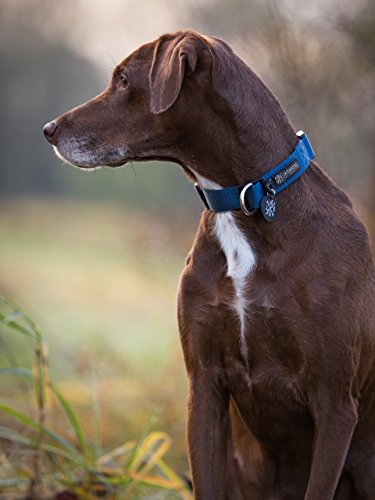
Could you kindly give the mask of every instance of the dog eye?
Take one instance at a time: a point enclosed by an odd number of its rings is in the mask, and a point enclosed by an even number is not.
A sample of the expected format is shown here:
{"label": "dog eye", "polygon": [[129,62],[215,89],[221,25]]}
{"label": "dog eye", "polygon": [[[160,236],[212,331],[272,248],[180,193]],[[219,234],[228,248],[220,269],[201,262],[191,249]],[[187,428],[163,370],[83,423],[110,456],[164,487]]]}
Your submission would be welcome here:
{"label": "dog eye", "polygon": [[126,76],[127,75],[120,75],[120,79],[123,85],[126,86],[128,85],[128,80]]}

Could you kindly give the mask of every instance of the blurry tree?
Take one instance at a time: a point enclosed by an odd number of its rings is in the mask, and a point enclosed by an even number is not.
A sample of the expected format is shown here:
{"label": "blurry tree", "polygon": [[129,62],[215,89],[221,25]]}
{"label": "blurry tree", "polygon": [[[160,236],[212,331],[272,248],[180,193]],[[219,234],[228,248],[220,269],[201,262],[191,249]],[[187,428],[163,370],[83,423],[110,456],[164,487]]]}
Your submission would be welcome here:
{"label": "blurry tree", "polygon": [[[70,36],[75,16],[84,14],[87,3],[70,0],[59,3],[42,0],[3,0],[0,4],[0,111],[1,123],[0,146],[0,194],[9,196],[41,194],[57,194],[71,196],[121,199],[136,208],[168,213],[186,221],[186,211],[190,216],[200,210],[200,202],[177,166],[152,164],[129,167],[120,173],[112,169],[98,172],[94,175],[88,175],[71,168],[60,167],[61,161],[56,159],[49,144],[44,140],[41,127],[49,120],[85,101],[103,90],[110,79],[110,69],[116,64],[107,53],[105,59],[106,72],[80,55],[79,46],[75,46]],[[78,39],[79,26],[75,26],[75,35]]]}
{"label": "blurry tree", "polygon": [[375,87],[375,3],[371,0],[367,0],[362,3],[362,7],[358,15],[353,19],[349,19],[343,15],[339,20],[339,25],[350,40],[356,50],[356,68],[361,78],[364,75],[366,86],[371,92],[367,108],[365,114],[366,122],[370,122],[369,126],[372,157],[372,165],[371,174],[368,179],[366,178],[362,186],[362,191],[366,194],[365,198],[369,217],[369,224],[374,246],[375,248],[375,129],[374,125],[375,119],[374,107]]}
{"label": "blurry tree", "polygon": [[27,192],[39,192],[62,191],[52,160],[52,152],[42,135],[42,128],[45,122],[99,91],[102,86],[99,72],[92,64],[80,57],[62,44],[48,41],[27,23],[27,9],[11,22],[6,23],[5,5],[0,3],[1,34],[0,39],[0,107],[1,129],[0,166],[0,194],[21,194]]}

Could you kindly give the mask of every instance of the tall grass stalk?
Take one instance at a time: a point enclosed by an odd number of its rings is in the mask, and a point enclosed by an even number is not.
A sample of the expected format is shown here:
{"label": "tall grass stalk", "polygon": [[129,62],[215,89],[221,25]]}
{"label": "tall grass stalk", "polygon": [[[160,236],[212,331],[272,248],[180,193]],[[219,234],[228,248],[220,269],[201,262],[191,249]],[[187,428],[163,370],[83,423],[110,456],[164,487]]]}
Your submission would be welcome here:
{"label": "tall grass stalk", "polygon": [[[102,452],[99,431],[99,403],[94,401],[95,436],[90,440],[73,408],[57,387],[50,379],[48,373],[48,350],[39,327],[25,312],[5,298],[0,296],[0,325],[2,330],[22,335],[33,342],[34,358],[32,369],[16,366],[0,368],[0,375],[11,375],[17,377],[26,377],[32,383],[34,394],[34,410],[31,416],[1,401],[0,410],[6,421],[0,428],[0,442],[5,443],[4,450],[12,446],[18,454],[3,453],[0,465],[0,486],[1,498],[27,498],[31,499],[54,498],[57,493],[64,491],[77,498],[91,500],[104,497],[113,499],[158,498],[175,498],[190,500],[192,496],[185,482],[166,463],[165,456],[171,445],[171,439],[165,432],[145,432],[138,441],[128,441],[106,452]],[[74,439],[68,438],[49,425],[48,418],[52,411],[49,401],[54,399],[54,411],[59,410],[58,419],[65,418],[74,434]]]}

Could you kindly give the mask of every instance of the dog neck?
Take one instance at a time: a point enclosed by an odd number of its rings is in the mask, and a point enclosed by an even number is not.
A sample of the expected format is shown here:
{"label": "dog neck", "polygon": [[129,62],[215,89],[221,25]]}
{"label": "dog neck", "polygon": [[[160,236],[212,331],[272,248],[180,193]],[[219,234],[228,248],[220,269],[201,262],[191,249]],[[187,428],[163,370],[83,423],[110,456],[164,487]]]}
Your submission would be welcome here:
{"label": "dog neck", "polygon": [[[298,139],[288,118],[277,99],[268,88],[244,62],[232,53],[230,60],[235,62],[230,65],[226,65],[228,47],[223,46],[221,51],[216,51],[213,69],[213,79],[215,98],[207,102],[204,123],[196,123],[188,137],[184,134],[184,142],[187,146],[180,156],[182,161],[193,173],[193,179],[203,188],[212,189],[246,184],[259,178],[287,158],[295,148]],[[278,212],[274,221],[267,223],[260,216],[248,217],[240,210],[232,211],[234,218],[239,224],[254,239],[258,233],[260,245],[266,240],[275,245],[294,238],[291,228],[302,227],[305,221],[311,221],[318,212],[323,210],[326,203],[325,196],[332,198],[340,197],[348,202],[347,198],[330,180],[313,161],[309,168],[299,179],[277,195]],[[320,187],[323,183],[326,187],[326,193],[323,197]]]}
{"label": "dog neck", "polygon": [[[313,172],[313,176],[308,172],[304,172],[303,176],[297,179],[282,191],[276,195],[276,199],[280,204],[281,211],[271,225],[275,225],[284,221],[291,222],[292,218],[295,221],[300,218],[310,208],[311,202],[315,201],[311,195],[311,184],[315,183],[309,177],[315,178],[318,172]],[[258,158],[257,169],[246,169],[240,176],[233,174],[234,167],[229,172],[229,177],[234,180],[229,182],[229,186],[238,185],[243,185],[255,181],[278,165],[286,160],[290,157],[291,152],[295,149],[294,145],[289,149],[284,148],[285,154],[281,153],[280,149],[263,148],[262,153]],[[190,166],[190,170],[194,179],[200,188],[211,190],[219,190],[224,187],[229,187],[224,183],[217,180],[219,176],[209,177],[201,174],[198,169]],[[252,221],[241,210],[235,210],[234,213],[237,217],[245,216],[245,220]],[[311,163],[308,170],[319,170],[315,164]],[[228,164],[229,168],[233,165],[233,160]],[[253,174],[254,170],[256,170],[257,174]],[[299,141],[296,137],[294,141]],[[268,164],[268,169],[264,166]],[[201,196],[205,197],[202,192]],[[266,229],[269,224],[266,224]],[[234,166],[239,165],[235,163]]]}
{"label": "dog neck", "polygon": [[198,124],[200,136],[196,137],[196,128],[194,128],[191,140],[195,154],[188,163],[198,173],[224,187],[244,184],[260,177],[290,155],[297,143],[295,132],[286,114],[275,96],[254,72],[222,41],[216,41],[218,47],[213,56],[212,83],[216,96],[205,108],[206,122]]}

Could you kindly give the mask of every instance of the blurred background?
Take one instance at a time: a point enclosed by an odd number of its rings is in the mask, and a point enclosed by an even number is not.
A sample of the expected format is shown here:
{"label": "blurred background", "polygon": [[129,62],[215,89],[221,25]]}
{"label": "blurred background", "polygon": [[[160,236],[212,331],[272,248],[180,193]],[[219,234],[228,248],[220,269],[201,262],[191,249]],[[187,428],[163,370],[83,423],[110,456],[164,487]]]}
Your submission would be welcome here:
{"label": "blurred background", "polygon": [[[315,149],[318,163],[352,196],[356,208],[366,222],[371,235],[375,236],[375,3],[371,0],[340,0],[305,2],[294,0],[176,0],[66,0],[62,3],[42,0],[0,0],[0,292],[22,305],[41,326],[49,349],[50,373],[90,430],[93,401],[100,409],[103,446],[108,447],[140,434],[155,413],[154,427],[167,430],[174,442],[168,458],[179,473],[187,472],[185,437],[186,379],[176,323],[176,291],[180,272],[197,226],[202,204],[177,165],[157,163],[137,164],[114,170],[103,170],[88,174],[61,164],[41,134],[45,122],[94,96],[107,86],[113,66],[139,45],[165,32],[188,28],[226,39],[243,59],[266,81],[288,112],[295,127],[306,131]],[[0,364],[31,364],[32,353],[21,343],[1,332]],[[18,383],[11,378],[0,383],[2,401],[23,403]]]}

